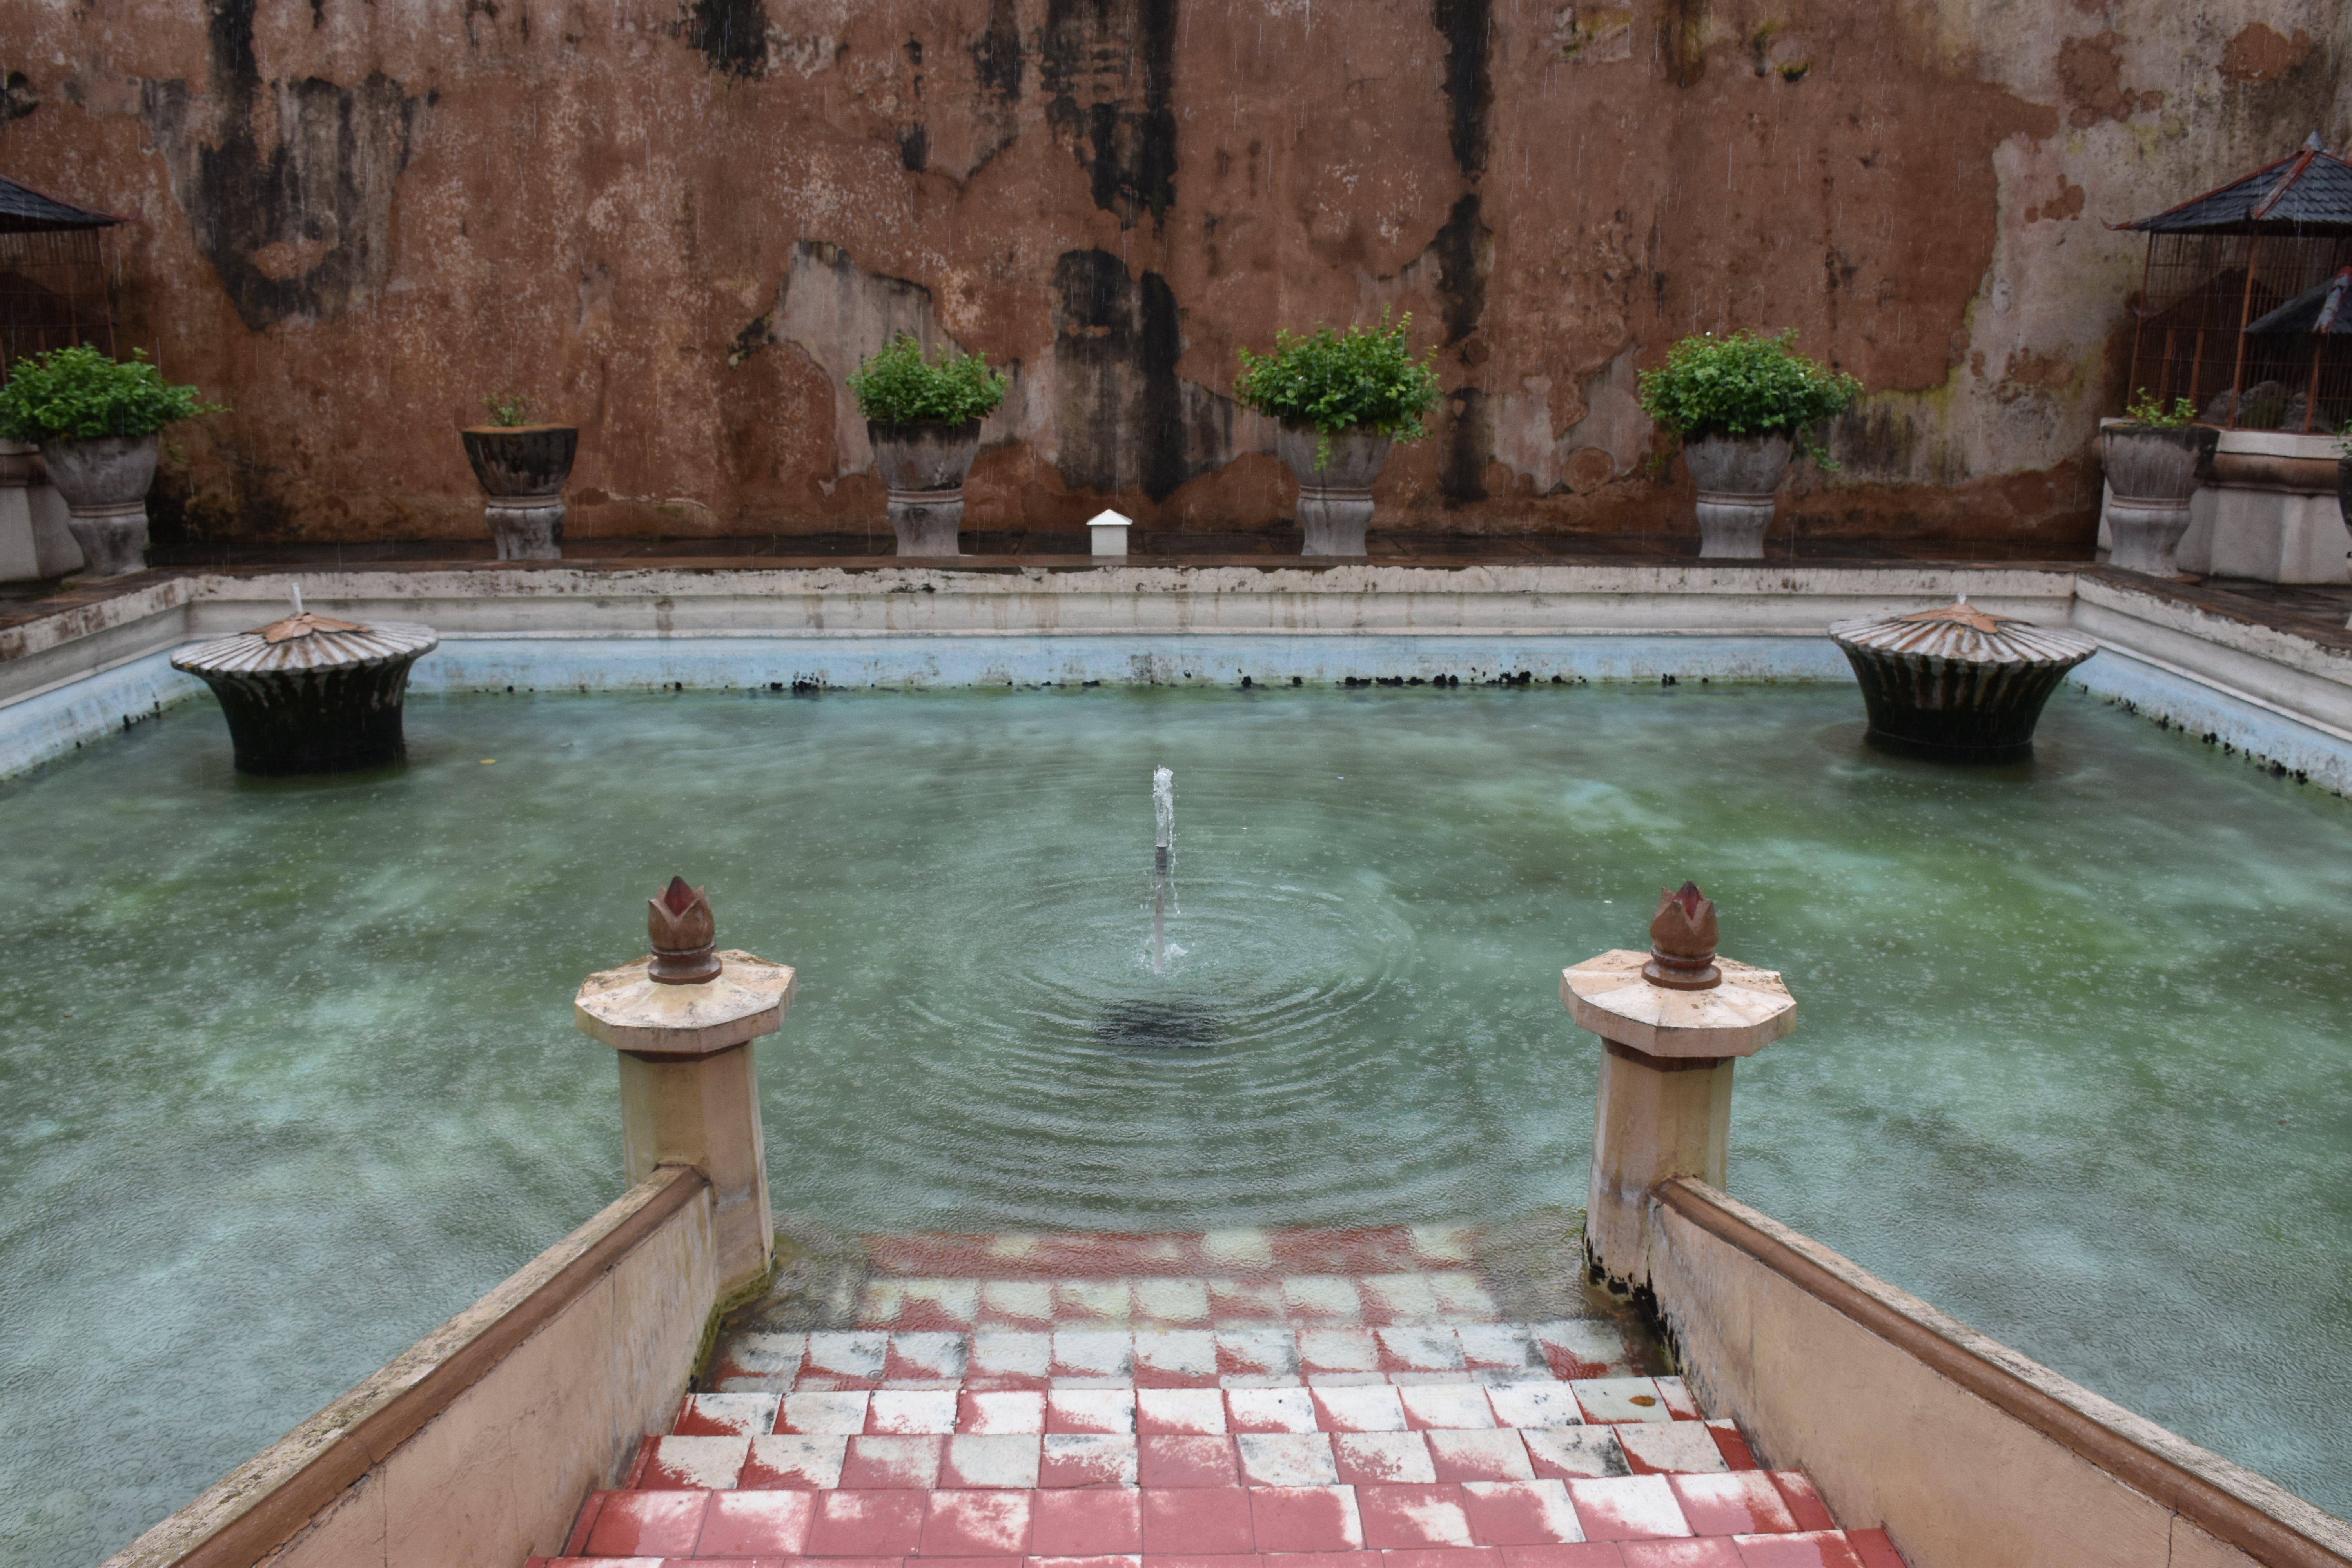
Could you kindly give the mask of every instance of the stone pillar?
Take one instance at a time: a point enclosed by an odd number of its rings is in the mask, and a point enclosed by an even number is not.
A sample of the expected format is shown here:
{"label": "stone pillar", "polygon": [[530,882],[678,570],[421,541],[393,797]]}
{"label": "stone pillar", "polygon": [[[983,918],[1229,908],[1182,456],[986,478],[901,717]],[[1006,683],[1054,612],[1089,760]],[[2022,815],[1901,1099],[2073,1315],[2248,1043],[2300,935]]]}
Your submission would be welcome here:
{"label": "stone pillar", "polygon": [[722,1297],[762,1279],[771,1266],[773,1236],[752,1040],[779,1029],[795,987],[794,971],[740,951],[715,951],[709,908],[701,892],[675,879],[648,911],[654,952],[646,958],[588,976],[575,996],[575,1025],[618,1051],[625,1171],[632,1185],[666,1163],[691,1164],[702,1171],[713,1185]]}
{"label": "stone pillar", "polygon": [[1778,973],[1716,957],[1716,911],[1693,883],[1662,895],[1650,952],[1613,950],[1563,971],[1560,995],[1579,1025],[1601,1037],[1604,1048],[1599,1084],[1586,1220],[1587,1259],[1618,1289],[1637,1291],[1649,1284],[1648,1194],[1660,1181],[1685,1175],[1719,1186],[1724,1181],[1734,1062],[1787,1032],[1794,1024],[1795,1005]]}

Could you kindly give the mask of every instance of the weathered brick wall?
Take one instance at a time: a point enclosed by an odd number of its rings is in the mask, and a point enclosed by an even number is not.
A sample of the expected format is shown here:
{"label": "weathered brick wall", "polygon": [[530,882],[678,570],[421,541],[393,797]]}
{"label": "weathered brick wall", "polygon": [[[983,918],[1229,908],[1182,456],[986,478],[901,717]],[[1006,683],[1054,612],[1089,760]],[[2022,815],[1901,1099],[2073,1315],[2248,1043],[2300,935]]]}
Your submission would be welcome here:
{"label": "weathered brick wall", "polygon": [[487,394],[516,388],[583,429],[574,533],[827,531],[878,521],[882,492],[838,375],[898,324],[1013,363],[1018,383],[974,474],[969,527],[1070,527],[1109,500],[1159,526],[1256,529],[1289,508],[1266,428],[1230,405],[1234,350],[1292,326],[1409,310],[1453,392],[1437,437],[1398,454],[1381,488],[1385,521],[1477,532],[1687,531],[1687,480],[1644,470],[1651,434],[1631,404],[1632,374],[1685,331],[1790,325],[1876,394],[1836,434],[1843,474],[1801,478],[1794,508],[1810,533],[1932,533],[2081,548],[2097,497],[2089,433],[2120,392],[2124,300],[2138,280],[2140,243],[2103,228],[2279,156],[2315,128],[2338,149],[2352,138],[2352,21],[2334,0],[2262,0],[2215,9],[2157,0],[1806,0],[1565,6],[1536,0],[33,0],[0,9],[0,170],[73,201],[139,215],[119,242],[129,335],[235,411],[177,433],[165,479],[194,526],[221,535],[355,539],[478,534],[481,516],[454,433]]}

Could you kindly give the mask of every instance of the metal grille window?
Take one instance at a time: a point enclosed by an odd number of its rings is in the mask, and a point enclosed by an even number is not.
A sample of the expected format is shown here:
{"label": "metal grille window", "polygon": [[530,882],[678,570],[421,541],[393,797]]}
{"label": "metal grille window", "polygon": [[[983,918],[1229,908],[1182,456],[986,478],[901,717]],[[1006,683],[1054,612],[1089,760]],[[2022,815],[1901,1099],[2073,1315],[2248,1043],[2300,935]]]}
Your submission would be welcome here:
{"label": "metal grille window", "polygon": [[121,219],[72,205],[0,176],[0,379],[5,379],[5,366],[28,354],[88,342],[113,355],[116,266],[107,232]]}

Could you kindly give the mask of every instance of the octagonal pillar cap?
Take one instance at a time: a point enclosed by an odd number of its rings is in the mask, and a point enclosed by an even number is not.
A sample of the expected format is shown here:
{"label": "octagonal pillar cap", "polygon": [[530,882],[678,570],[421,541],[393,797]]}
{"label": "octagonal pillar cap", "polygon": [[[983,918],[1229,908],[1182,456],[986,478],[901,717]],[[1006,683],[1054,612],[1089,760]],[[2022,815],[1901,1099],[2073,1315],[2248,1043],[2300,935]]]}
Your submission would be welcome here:
{"label": "octagonal pillar cap", "polygon": [[1723,976],[1720,985],[1707,990],[1674,990],[1650,984],[1642,974],[1649,952],[1613,950],[1562,971],[1561,998],[1580,1027],[1645,1055],[1666,1059],[1712,1059],[1749,1056],[1788,1032],[1795,1023],[1795,1003],[1779,973],[1717,956],[1715,961]]}
{"label": "octagonal pillar cap", "polygon": [[714,1055],[779,1029],[796,984],[795,971],[737,950],[721,950],[719,976],[698,984],[668,984],[649,978],[650,956],[588,976],[576,994],[574,1021],[579,1029],[615,1048],[640,1057],[694,1058]]}

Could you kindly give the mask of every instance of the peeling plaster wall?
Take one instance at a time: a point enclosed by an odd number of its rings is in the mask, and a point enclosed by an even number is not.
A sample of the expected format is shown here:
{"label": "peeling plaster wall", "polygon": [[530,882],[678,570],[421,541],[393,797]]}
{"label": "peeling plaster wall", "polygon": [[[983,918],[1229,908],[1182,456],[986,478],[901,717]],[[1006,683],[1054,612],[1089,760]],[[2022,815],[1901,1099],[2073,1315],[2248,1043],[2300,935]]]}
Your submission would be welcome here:
{"label": "peeling plaster wall", "polygon": [[2088,438],[2122,392],[2125,312],[2142,245],[2102,227],[2214,185],[2319,131],[2335,148],[2352,140],[2352,15],[2329,0],[2254,0],[2210,14],[2150,0],[1554,4],[1542,0],[34,0],[0,10],[0,170],[71,200],[139,216],[119,240],[127,336],[235,411],[173,432],[161,521],[216,538],[475,536],[482,520],[454,434],[489,393],[520,391],[583,431],[570,527],[575,534],[827,532],[877,521],[882,491],[840,374],[892,329],[985,353],[1016,373],[969,487],[972,527],[1070,530],[1107,502],[1160,528],[1261,529],[1291,505],[1265,422],[1232,406],[1234,350],[1288,327],[1411,310],[1417,342],[1437,343],[1448,395],[1435,436],[1392,458],[1379,494],[1392,525],[1474,531],[1687,532],[1688,484],[1677,465],[1653,474],[1633,378],[1687,331],[1787,325],[1874,390],[1833,434],[1841,474],[1801,473],[1785,510],[1810,534],[1918,534],[2086,548],[2098,489]]}

